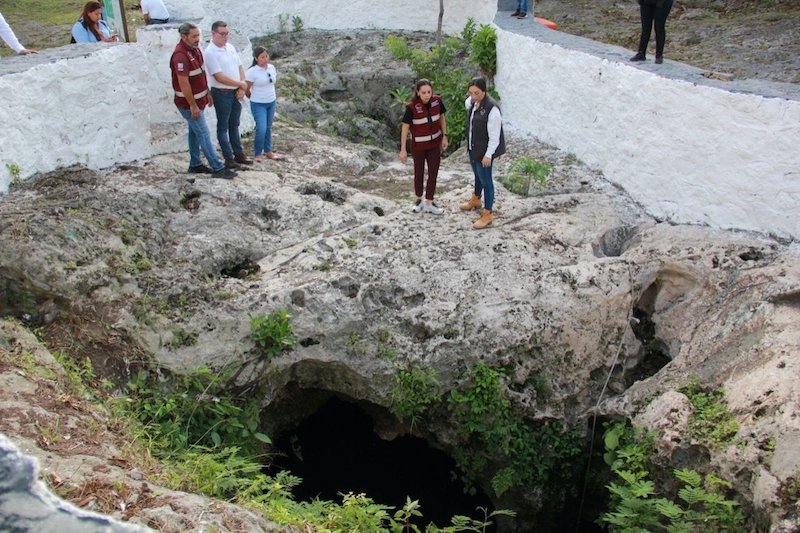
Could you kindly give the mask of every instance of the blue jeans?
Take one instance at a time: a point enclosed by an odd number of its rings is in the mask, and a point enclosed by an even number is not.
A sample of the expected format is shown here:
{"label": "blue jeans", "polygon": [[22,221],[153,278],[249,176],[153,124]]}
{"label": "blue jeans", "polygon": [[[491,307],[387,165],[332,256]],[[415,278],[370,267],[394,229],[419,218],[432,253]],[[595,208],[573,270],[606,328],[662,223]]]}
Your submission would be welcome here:
{"label": "blue jeans", "polygon": [[236,92],[228,92],[215,88],[211,88],[211,92],[213,99],[217,120],[216,132],[218,142],[226,160],[234,159],[235,155],[244,155],[239,132],[240,117],[242,108],[241,103],[236,97]]}
{"label": "blue jeans", "polygon": [[264,153],[268,153],[272,151],[272,136],[271,132],[276,108],[276,102],[266,103],[258,103],[250,101],[251,110],[255,123],[254,154],[256,157]]}
{"label": "blue jeans", "polygon": [[207,160],[212,170],[216,172],[225,168],[223,163],[219,159],[212,143],[208,126],[203,113],[196,119],[192,117],[191,110],[187,109],[179,108],[177,109],[189,125],[188,142],[190,157],[190,167],[201,165],[200,153],[201,149]]}
{"label": "blue jeans", "polygon": [[518,0],[518,4],[517,11],[522,14],[526,14],[527,12],[527,0]]}
{"label": "blue jeans", "polygon": [[484,167],[480,161],[472,161],[470,156],[471,165],[475,177],[474,194],[479,197],[483,194],[483,201],[485,209],[492,211],[494,199],[494,188],[492,174],[492,166]]}

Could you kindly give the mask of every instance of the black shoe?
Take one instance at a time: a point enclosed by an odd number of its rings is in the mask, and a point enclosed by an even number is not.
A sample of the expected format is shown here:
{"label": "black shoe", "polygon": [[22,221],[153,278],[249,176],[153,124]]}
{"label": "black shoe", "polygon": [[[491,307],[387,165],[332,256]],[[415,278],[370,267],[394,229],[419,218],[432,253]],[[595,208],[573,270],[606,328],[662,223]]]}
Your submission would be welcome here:
{"label": "black shoe", "polygon": [[521,13],[518,10],[514,12],[509,16],[514,17],[515,17],[519,15]]}
{"label": "black shoe", "polygon": [[196,174],[209,174],[213,173],[212,169],[205,165],[201,164],[200,165],[190,166],[187,173]]}
{"label": "black shoe", "polygon": [[233,171],[228,168],[224,168],[218,171],[213,172],[213,177],[221,179],[232,179],[238,175],[237,173]]}
{"label": "black shoe", "polygon": [[235,170],[240,168],[240,165],[233,159],[226,159],[224,163],[226,168]]}
{"label": "black shoe", "polygon": [[662,64],[663,62],[663,56],[656,56],[655,59],[655,64]]}
{"label": "black shoe", "polygon": [[646,60],[646,58],[645,53],[641,52],[637,52],[634,56],[629,59],[629,61],[637,62],[641,62]]}
{"label": "black shoe", "polygon": [[523,19],[527,18],[527,13],[520,13],[515,17],[518,19]]}

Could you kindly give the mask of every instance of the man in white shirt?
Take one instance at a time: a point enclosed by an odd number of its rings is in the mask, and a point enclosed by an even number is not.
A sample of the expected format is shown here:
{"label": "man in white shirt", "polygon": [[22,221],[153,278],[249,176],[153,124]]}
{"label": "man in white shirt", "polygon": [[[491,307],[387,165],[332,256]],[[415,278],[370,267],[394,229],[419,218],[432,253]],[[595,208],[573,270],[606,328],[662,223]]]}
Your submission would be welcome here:
{"label": "man in white shirt", "polygon": [[235,169],[242,165],[249,165],[254,162],[246,158],[243,151],[239,131],[239,126],[242,107],[241,102],[247,90],[247,84],[245,80],[245,72],[238,54],[234,46],[228,42],[229,30],[226,22],[217,21],[212,24],[212,39],[205,51],[205,63],[217,118],[217,138],[224,156],[226,167]]}
{"label": "man in white shirt", "polygon": [[144,20],[146,25],[159,24],[164,24],[169,23],[170,15],[162,0],[141,0],[140,4]]}
{"label": "man in white shirt", "polygon": [[18,40],[13,31],[0,12],[0,36],[6,44],[18,54],[27,54],[36,53],[36,50],[26,49]]}

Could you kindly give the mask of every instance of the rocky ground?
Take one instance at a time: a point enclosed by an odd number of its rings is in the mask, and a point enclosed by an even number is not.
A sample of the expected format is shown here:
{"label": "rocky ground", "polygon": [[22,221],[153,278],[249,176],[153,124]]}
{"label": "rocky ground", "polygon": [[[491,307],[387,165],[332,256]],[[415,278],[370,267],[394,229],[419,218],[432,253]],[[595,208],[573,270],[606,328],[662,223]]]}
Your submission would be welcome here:
{"label": "rocky ground", "polygon": [[[526,155],[554,165],[547,187],[519,197],[499,185],[496,224],[484,233],[469,229],[474,216],[456,208],[470,193],[471,173],[460,150],[443,162],[438,194],[445,216],[411,214],[410,166],[400,164],[394,151],[343,141],[283,116],[276,127],[276,147],[285,159],[261,164],[229,182],[186,176],[186,154],[167,155],[99,172],[74,167],[40,177],[0,198],[0,287],[5,295],[0,310],[17,319],[2,321],[0,334],[0,431],[42,462],[45,482],[76,504],[163,531],[246,531],[275,527],[261,518],[225,503],[167,490],[154,483],[158,468],[131,441],[121,438],[113,416],[86,399],[49,353],[62,350],[77,358],[90,358],[97,374],[119,384],[139,365],[154,364],[179,371],[253,360],[247,320],[252,313],[289,309],[301,344],[265,368],[257,366],[242,374],[243,385],[264,385],[266,418],[282,415],[269,402],[299,400],[280,397],[286,384],[321,387],[385,407],[394,364],[426,364],[436,369],[443,383],[457,383],[464,370],[481,360],[514,368],[507,385],[516,406],[532,420],[552,419],[580,423],[597,404],[606,376],[610,376],[608,393],[597,412],[614,417],[633,417],[657,431],[664,460],[682,466],[711,468],[732,480],[743,504],[778,531],[792,531],[800,521],[798,502],[781,496],[798,473],[797,360],[800,279],[798,247],[747,234],[664,224],[651,219],[600,174],[570,155],[530,139],[509,137],[509,154],[495,166],[500,182],[514,158]],[[723,387],[741,428],[735,445],[711,451],[686,438],[685,397],[675,391],[694,375],[709,387]],[[643,347],[651,340],[629,326],[634,309],[653,324],[671,360],[655,364]],[[436,420],[425,429],[431,441],[444,450],[458,446],[447,420]],[[365,46],[325,42],[330,51],[360,50],[374,55],[375,34]],[[380,337],[400,358],[391,362],[378,355]],[[539,505],[519,493],[500,506]],[[195,337],[195,345],[173,343],[176,330]]]}

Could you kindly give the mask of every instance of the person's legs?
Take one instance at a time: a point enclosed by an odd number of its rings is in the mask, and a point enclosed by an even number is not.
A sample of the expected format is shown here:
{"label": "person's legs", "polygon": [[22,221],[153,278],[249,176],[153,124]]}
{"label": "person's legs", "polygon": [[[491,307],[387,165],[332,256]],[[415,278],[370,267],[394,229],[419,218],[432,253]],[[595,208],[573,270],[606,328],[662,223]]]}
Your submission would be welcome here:
{"label": "person's legs", "polygon": [[667,0],[661,7],[656,9],[654,15],[654,23],[656,39],[656,58],[662,58],[666,37],[666,21],[673,5],[673,0]]}
{"label": "person's legs", "polygon": [[428,178],[425,190],[425,198],[429,201],[433,201],[435,195],[437,180],[441,159],[441,147],[436,147],[426,152],[426,158],[428,170]]}
{"label": "person's legs", "polygon": [[211,89],[217,121],[216,130],[217,139],[225,159],[230,160],[234,158],[234,154],[229,141],[228,128],[232,105],[232,101],[236,99],[234,93],[230,93],[219,90],[215,88]]}
{"label": "person's legs", "polygon": [[517,14],[526,14],[527,12],[527,0],[518,0]]}
{"label": "person's legs", "polygon": [[638,49],[638,53],[645,57],[647,48],[651,34],[651,31],[655,14],[655,6],[644,3],[640,6],[641,26],[641,35]]}
{"label": "person's legs", "polygon": [[494,188],[492,174],[492,166],[484,167],[480,162],[476,165],[480,168],[480,177],[483,188],[484,201],[483,204],[485,209],[491,212],[493,207],[494,197]]}
{"label": "person's legs", "polygon": [[414,189],[416,198],[418,199],[422,198],[424,191],[424,171],[427,151],[412,151],[412,155],[414,166]]}
{"label": "person's legs", "polygon": [[265,143],[264,148],[265,152],[269,153],[273,151],[272,140],[272,128],[274,121],[275,112],[276,108],[276,101],[263,105],[267,106],[266,107],[266,124]]}
{"label": "person's legs", "polygon": [[[210,133],[204,115],[201,113],[197,119],[193,118],[189,109],[179,109],[179,112],[187,122],[189,129],[190,140],[194,137],[195,146],[200,148],[208,161],[211,168],[215,172],[224,168],[224,163],[220,161],[213,146]],[[192,155],[192,145],[190,141],[190,166],[195,166],[200,164],[199,153]],[[196,157],[197,164],[193,163]]]}
{"label": "person's legs", "polygon": [[481,180],[482,168],[482,163],[479,161],[471,161],[471,164],[474,176],[474,196],[481,197],[484,188],[482,178]]}
{"label": "person's legs", "polygon": [[244,154],[239,131],[240,120],[242,108],[241,101],[237,99],[234,92],[231,104],[231,110],[228,123],[228,133],[233,152],[235,156],[244,156]]}
{"label": "person's legs", "polygon": [[265,142],[265,138],[267,131],[267,104],[252,102],[251,100],[251,110],[255,123],[254,146],[254,154],[257,158],[264,152]]}

